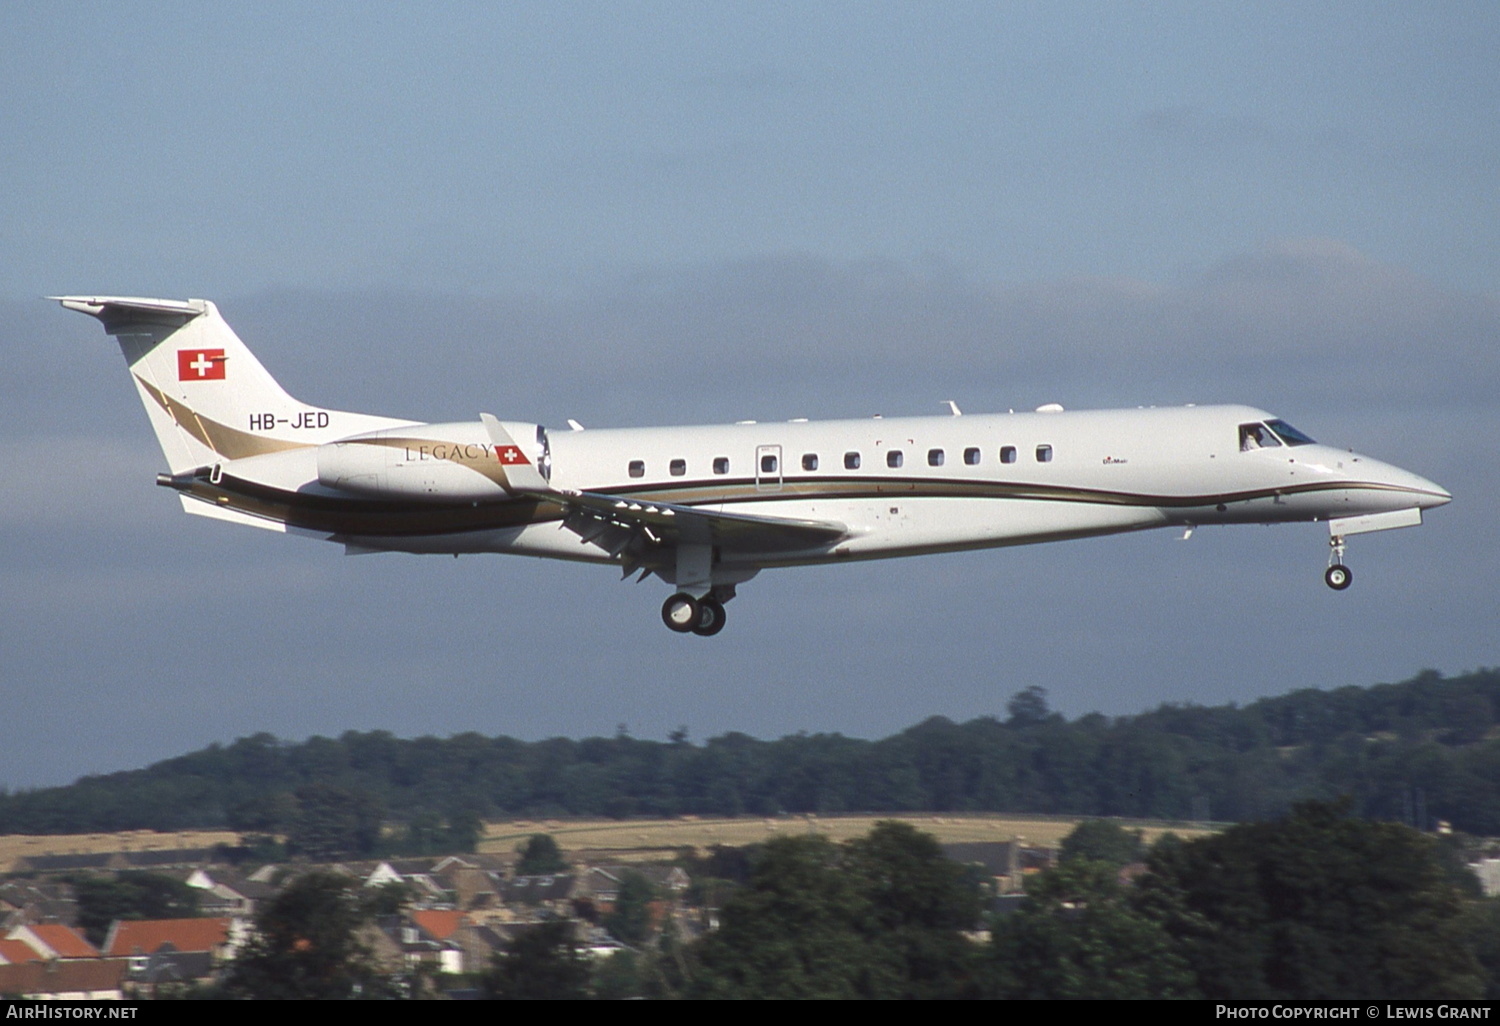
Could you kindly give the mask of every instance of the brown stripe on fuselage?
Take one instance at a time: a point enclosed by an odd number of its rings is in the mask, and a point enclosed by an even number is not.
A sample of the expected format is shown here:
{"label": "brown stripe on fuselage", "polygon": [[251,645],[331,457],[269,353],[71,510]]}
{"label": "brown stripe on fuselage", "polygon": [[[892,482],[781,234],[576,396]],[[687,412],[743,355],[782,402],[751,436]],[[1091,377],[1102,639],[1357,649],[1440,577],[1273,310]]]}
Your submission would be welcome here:
{"label": "brown stripe on fuselage", "polygon": [[[348,498],[288,492],[244,481],[225,473],[218,487],[200,479],[186,491],[197,498],[304,529],[348,536],[403,536],[452,534],[559,521],[568,513],[564,503],[524,499],[449,504]],[[905,497],[1075,502],[1099,505],[1180,508],[1207,507],[1286,495],[1345,489],[1402,490],[1395,486],[1353,482],[1293,485],[1281,488],[1194,496],[1148,496],[1029,484],[934,482],[907,478],[800,482],[775,492],[755,491],[753,482],[695,482],[669,486],[648,485],[612,490],[608,494],[698,507],[794,498],[802,501],[867,499],[890,496],[896,490],[885,486],[895,483]]]}
{"label": "brown stripe on fuselage", "polygon": [[201,416],[183,403],[169,396],[137,375],[136,380],[141,386],[172,418],[177,425],[211,450],[230,460],[308,447],[308,443],[280,440],[239,430]]}
{"label": "brown stripe on fuselage", "polygon": [[726,482],[705,481],[586,489],[592,493],[646,499],[681,505],[708,505],[782,501],[791,498],[805,501],[874,499],[898,495],[909,498],[976,498],[1071,502],[1103,505],[1187,508],[1228,504],[1288,495],[1344,490],[1404,491],[1400,486],[1357,481],[1316,482],[1222,493],[1180,496],[1122,492],[1025,482],[938,480],[927,478],[840,478],[805,479],[784,483],[779,489],[757,489],[753,478]]}

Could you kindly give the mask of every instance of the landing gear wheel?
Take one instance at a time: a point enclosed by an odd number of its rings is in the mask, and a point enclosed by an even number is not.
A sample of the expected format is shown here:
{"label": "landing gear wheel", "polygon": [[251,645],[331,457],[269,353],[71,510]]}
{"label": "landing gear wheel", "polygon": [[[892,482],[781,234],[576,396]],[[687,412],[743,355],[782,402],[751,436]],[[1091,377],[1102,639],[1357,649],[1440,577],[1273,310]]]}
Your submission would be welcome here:
{"label": "landing gear wheel", "polygon": [[711,597],[707,597],[699,601],[700,611],[700,618],[698,624],[692,628],[692,632],[700,636],[706,637],[715,635],[721,631],[725,625],[726,615],[723,605],[717,600]]}
{"label": "landing gear wheel", "polygon": [[703,616],[700,601],[687,593],[677,593],[666,600],[662,607],[661,615],[666,626],[674,632],[685,633],[695,630],[701,623]]}
{"label": "landing gear wheel", "polygon": [[1334,564],[1328,568],[1325,574],[1325,582],[1332,590],[1341,591],[1347,589],[1352,582],[1352,573],[1349,568],[1341,564]]}

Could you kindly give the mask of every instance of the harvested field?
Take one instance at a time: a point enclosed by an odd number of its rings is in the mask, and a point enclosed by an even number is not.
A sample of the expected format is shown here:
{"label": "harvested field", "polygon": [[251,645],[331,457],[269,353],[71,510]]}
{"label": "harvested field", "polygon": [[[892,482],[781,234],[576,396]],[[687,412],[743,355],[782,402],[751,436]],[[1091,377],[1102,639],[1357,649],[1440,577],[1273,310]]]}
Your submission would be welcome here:
{"label": "harvested field", "polygon": [[[479,850],[505,854],[537,832],[550,834],[565,852],[610,851],[623,854],[634,851],[645,857],[669,849],[688,847],[705,849],[714,845],[743,846],[778,836],[818,833],[840,842],[867,833],[877,821],[899,820],[937,837],[942,843],[1024,840],[1036,846],[1053,847],[1076,826],[1080,818],[1003,816],[999,814],[948,815],[918,814],[867,815],[721,819],[688,817],[667,820],[513,821],[488,823]],[[1197,824],[1173,824],[1121,821],[1124,826],[1144,829],[1148,843],[1169,830],[1187,838],[1209,832]]]}
{"label": "harvested field", "polygon": [[211,847],[218,844],[238,844],[238,834],[227,831],[188,831],[161,833],[145,830],[111,833],[52,835],[0,835],[0,873],[13,872],[16,860],[26,856],[84,854]]}
{"label": "harvested field", "polygon": [[[533,834],[549,833],[565,852],[609,852],[622,859],[647,859],[681,848],[707,849],[715,845],[744,846],[778,836],[817,833],[839,842],[867,833],[875,823],[885,820],[903,821],[948,843],[1021,839],[1040,847],[1054,847],[1079,823],[1079,818],[1006,816],[998,814],[946,815],[921,814],[866,815],[720,819],[692,817],[652,820],[518,820],[487,823],[478,850],[489,853],[509,853]],[[187,831],[164,833],[143,830],[114,833],[59,835],[0,835],[0,873],[14,872],[16,861],[24,856],[82,854],[208,847],[238,843],[238,835],[228,831]],[[1148,843],[1169,830],[1187,838],[1210,832],[1200,824],[1121,821],[1123,827],[1144,829]]]}

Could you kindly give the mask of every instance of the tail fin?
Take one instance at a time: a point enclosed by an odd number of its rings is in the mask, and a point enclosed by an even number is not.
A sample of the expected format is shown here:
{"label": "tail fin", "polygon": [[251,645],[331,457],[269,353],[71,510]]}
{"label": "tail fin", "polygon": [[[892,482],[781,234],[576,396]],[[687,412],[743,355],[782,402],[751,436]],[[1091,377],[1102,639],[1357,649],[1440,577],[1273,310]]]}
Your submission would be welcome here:
{"label": "tail fin", "polygon": [[212,302],[197,299],[184,301],[117,297],[56,296],[62,307],[95,316],[119,343],[170,469],[175,474],[217,462],[324,443],[353,434],[411,422],[307,406],[287,394],[231,329]]}

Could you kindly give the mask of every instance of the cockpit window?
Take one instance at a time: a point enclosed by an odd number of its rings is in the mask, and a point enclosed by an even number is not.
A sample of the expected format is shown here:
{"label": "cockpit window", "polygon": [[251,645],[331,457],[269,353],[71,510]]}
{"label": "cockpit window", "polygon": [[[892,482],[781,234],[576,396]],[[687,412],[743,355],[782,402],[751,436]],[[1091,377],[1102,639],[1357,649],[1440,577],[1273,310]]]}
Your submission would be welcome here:
{"label": "cockpit window", "polygon": [[1265,424],[1257,423],[1243,424],[1239,427],[1240,445],[1241,451],[1253,451],[1258,449],[1278,447],[1282,444],[1276,436]]}
{"label": "cockpit window", "polygon": [[1296,446],[1310,444],[1316,444],[1314,439],[1299,431],[1283,420],[1278,419],[1268,422],[1267,426],[1284,442],[1289,446]]}

